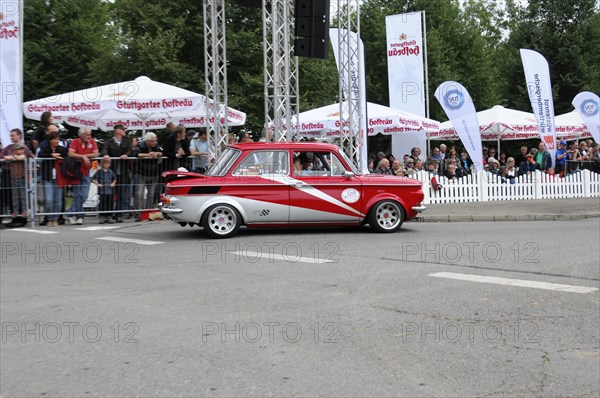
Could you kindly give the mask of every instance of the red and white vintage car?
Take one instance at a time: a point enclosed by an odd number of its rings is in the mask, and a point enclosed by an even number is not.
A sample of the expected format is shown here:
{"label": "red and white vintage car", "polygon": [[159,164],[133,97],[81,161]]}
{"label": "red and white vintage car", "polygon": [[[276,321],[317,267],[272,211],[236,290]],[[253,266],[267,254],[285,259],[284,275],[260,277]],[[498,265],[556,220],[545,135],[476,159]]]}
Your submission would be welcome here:
{"label": "red and white vintage car", "polygon": [[344,226],[369,224],[372,229],[379,232],[396,232],[405,220],[412,218],[425,209],[421,204],[423,194],[420,182],[409,178],[371,174],[362,176],[337,146],[319,143],[243,143],[228,147],[205,175],[179,171],[164,172],[165,190],[159,210],[181,225],[200,225],[208,235],[214,238],[227,238],[236,234],[242,225],[249,227],[329,226]]}

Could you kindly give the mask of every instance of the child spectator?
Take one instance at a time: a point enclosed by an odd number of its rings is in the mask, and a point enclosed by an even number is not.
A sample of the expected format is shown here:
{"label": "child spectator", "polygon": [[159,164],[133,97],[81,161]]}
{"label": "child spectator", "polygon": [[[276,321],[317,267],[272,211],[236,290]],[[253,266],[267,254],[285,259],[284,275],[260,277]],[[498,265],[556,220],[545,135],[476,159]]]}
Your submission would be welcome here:
{"label": "child spectator", "polygon": [[13,152],[12,156],[6,156],[5,159],[10,160],[8,164],[8,168],[10,172],[10,176],[12,200],[12,212],[11,216],[15,218],[19,212],[21,217],[27,217],[26,197],[26,168],[25,162],[27,157],[25,153],[26,148],[24,144],[18,143],[13,145]]}
{"label": "child spectator", "polygon": [[[116,184],[116,176],[110,168],[111,164],[111,158],[103,158],[101,162],[101,169],[94,174],[92,181],[98,188],[99,200],[99,211],[102,212],[112,211],[114,202],[114,188]],[[112,213],[99,213],[99,224],[107,223],[112,224],[114,222]]]}

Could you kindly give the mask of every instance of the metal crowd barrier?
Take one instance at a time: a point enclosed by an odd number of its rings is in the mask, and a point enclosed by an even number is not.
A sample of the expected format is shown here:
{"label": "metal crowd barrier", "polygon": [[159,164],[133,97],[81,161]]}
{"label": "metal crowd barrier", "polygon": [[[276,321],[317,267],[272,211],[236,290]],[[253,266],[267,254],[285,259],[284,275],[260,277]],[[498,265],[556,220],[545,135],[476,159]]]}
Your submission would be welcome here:
{"label": "metal crowd barrier", "polygon": [[[197,158],[193,157],[175,160],[164,157],[156,159],[130,157],[126,159],[111,158],[111,168],[116,178],[116,185],[108,192],[92,182],[97,176],[98,171],[102,168],[102,158],[93,159],[88,179],[83,180],[85,184],[72,184],[57,178],[57,160],[52,158],[37,158],[18,161],[0,160],[0,219],[11,218],[17,215],[25,215],[33,227],[46,219],[64,218],[68,217],[87,219],[91,216],[96,224],[101,218],[108,217],[113,219],[134,218],[142,213],[156,210],[163,188],[161,175],[164,171],[184,167],[189,170],[198,170]],[[24,197],[25,210],[16,207],[22,207],[19,203],[12,201]]]}

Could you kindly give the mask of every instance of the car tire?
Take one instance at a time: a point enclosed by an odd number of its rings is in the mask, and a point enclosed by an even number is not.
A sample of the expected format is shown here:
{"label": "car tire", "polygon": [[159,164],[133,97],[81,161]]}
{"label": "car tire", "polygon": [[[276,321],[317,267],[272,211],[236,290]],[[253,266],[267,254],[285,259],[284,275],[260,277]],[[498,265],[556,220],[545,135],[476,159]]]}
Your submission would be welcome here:
{"label": "car tire", "polygon": [[405,213],[401,204],[396,201],[390,200],[383,200],[376,203],[371,209],[369,216],[369,225],[374,231],[382,233],[390,233],[399,230],[405,219]]}
{"label": "car tire", "polygon": [[202,217],[201,224],[204,229],[204,232],[209,236],[216,239],[230,238],[236,234],[240,228],[241,224],[241,215],[233,206],[226,204],[215,204],[205,211]]}

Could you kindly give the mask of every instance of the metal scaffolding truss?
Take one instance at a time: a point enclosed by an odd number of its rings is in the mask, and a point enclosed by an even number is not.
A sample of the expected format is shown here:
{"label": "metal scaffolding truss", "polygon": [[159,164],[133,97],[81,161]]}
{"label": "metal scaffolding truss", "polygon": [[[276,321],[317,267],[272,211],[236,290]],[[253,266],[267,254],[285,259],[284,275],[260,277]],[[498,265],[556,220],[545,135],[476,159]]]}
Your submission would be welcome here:
{"label": "metal scaffolding truss", "polygon": [[299,99],[298,58],[293,55],[294,27],[293,11],[295,0],[263,0],[263,44],[265,73],[264,77],[265,131],[267,140],[284,141],[291,141],[294,134],[292,123],[295,115],[299,114]]}
{"label": "metal scaffolding truss", "polygon": [[228,143],[227,92],[227,65],[226,42],[225,13],[225,0],[203,0],[205,67],[205,80],[207,103],[207,111],[208,139],[211,155],[218,156]]}
{"label": "metal scaffolding truss", "polygon": [[[264,85],[265,131],[267,140],[284,141],[291,141],[295,134],[293,123],[299,112],[299,81],[298,58],[293,55],[294,29],[294,20],[293,15],[295,0],[263,0],[262,6],[263,18]],[[340,124],[342,128],[341,148],[359,167],[366,162],[366,131],[361,131],[361,117],[366,110],[361,101],[365,89],[357,77],[364,61],[359,55],[360,29],[359,17],[360,0],[331,0],[332,15],[337,15],[339,68],[340,76]],[[225,19],[225,0],[204,0],[204,29],[206,94],[213,106],[208,106],[209,141],[211,150],[217,156],[228,143],[226,110],[227,104],[227,73]]]}
{"label": "metal scaffolding truss", "polygon": [[339,92],[340,104],[341,148],[360,170],[367,160],[362,158],[366,155],[366,131],[361,131],[368,126],[361,126],[363,112],[367,111],[363,108],[364,88],[360,80],[360,70],[364,61],[361,56],[360,47],[360,0],[337,0],[338,48],[338,61],[340,76]]}

